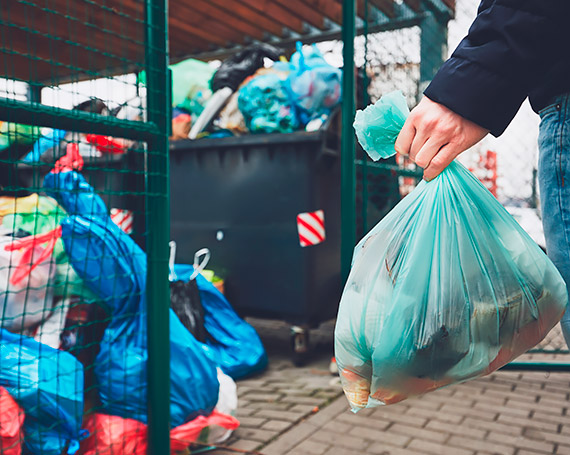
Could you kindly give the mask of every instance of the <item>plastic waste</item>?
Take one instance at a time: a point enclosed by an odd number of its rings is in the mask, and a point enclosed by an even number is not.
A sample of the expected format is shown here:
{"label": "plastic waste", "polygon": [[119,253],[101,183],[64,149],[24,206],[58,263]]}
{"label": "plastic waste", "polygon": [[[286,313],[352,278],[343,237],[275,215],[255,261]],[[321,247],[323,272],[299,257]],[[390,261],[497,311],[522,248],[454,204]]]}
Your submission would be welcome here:
{"label": "plastic waste", "polygon": [[22,409],[5,389],[6,388],[0,387],[0,453],[3,455],[21,455],[22,451],[23,435],[23,424],[25,416]]}
{"label": "plastic waste", "polygon": [[276,132],[285,133],[292,132],[298,129],[299,123],[286,87],[286,79],[281,72],[270,72],[259,76],[252,79],[239,90],[238,101],[238,106],[243,115],[248,130],[252,133],[272,133]]}
{"label": "plastic waste", "polygon": [[394,144],[410,112],[405,98],[400,91],[395,91],[382,96],[375,104],[369,106],[363,110],[357,110],[354,123],[354,128],[359,142],[363,148],[368,154],[372,160],[376,161],[382,158],[388,158],[395,154]]}
{"label": "plastic waste", "polygon": [[236,91],[245,78],[255,73],[260,68],[264,67],[264,59],[268,58],[276,62],[283,53],[280,49],[265,43],[257,43],[233,55],[224,61],[212,77],[211,82],[211,89],[215,92],[225,87],[229,87],[232,92]]}
{"label": "plastic waste", "polygon": [[187,138],[191,128],[192,122],[192,116],[186,111],[179,108],[173,108],[172,113],[172,130],[170,140],[181,140]]}
{"label": "plastic waste", "polygon": [[[88,287],[108,306],[111,319],[101,342],[94,369],[103,412],[147,423],[147,345],[146,322],[146,256],[142,249],[109,218],[103,202],[81,175],[74,171],[47,174],[43,184],[46,192],[56,199],[70,214],[62,223],[62,239],[71,264]],[[171,426],[178,426],[200,415],[208,415],[214,408],[218,398],[218,384],[215,366],[209,357],[207,347],[197,342],[182,324],[174,312],[170,310],[171,382]]]}
{"label": "plastic waste", "polygon": [[41,135],[39,127],[6,122],[0,122],[0,151],[4,150],[14,145],[28,146],[33,144]]}
{"label": "plastic waste", "polygon": [[243,115],[238,107],[238,100],[239,92],[234,92],[221,112],[219,116],[218,125],[220,128],[229,130],[236,135],[240,135],[248,132]]}
{"label": "plastic waste", "polygon": [[[22,198],[0,197],[0,226],[10,231],[20,230],[33,235],[42,234],[54,230],[67,215],[64,209],[52,198],[35,194]],[[95,300],[96,296],[84,286],[82,281],[70,265],[60,240],[54,245],[53,257],[55,264],[55,276],[52,282],[53,297],[67,297],[71,295],[79,296],[89,301]]]}
{"label": "plastic waste", "polygon": [[81,428],[83,412],[83,367],[71,354],[50,348],[24,336],[13,334],[0,328],[0,383],[22,408],[25,413],[24,427],[25,443],[30,453],[36,455],[61,455],[66,448],[69,455],[75,453],[83,436]]}
{"label": "plastic waste", "polygon": [[[16,332],[21,332],[40,323],[49,316],[53,303],[53,282],[55,274],[55,266],[51,254],[47,256],[42,256],[43,250],[39,243],[24,251],[19,251],[18,245],[28,237],[21,239],[15,238],[10,235],[2,235],[0,241],[0,327]],[[32,270],[28,265],[33,257],[36,262],[36,267]]]}
{"label": "plastic waste", "polygon": [[[132,419],[97,413],[86,417],[85,427],[91,435],[82,443],[80,455],[147,455],[147,426],[142,422]],[[224,431],[234,431],[239,425],[239,421],[233,417],[214,411],[208,416],[200,416],[191,421],[172,429],[170,435],[171,454],[176,454],[186,450],[190,444],[197,441],[204,431],[211,431],[219,427]]]}
{"label": "plastic waste", "polygon": [[341,101],[341,87],[342,73],[340,69],[328,64],[316,45],[304,46],[298,41],[296,52],[292,55],[290,64],[292,69],[287,81],[287,85],[301,124],[305,125],[312,119],[328,113]]}
{"label": "plastic waste", "polygon": [[[169,66],[172,73],[172,107],[180,106],[197,117],[202,112],[205,102],[211,95],[209,83],[216,70],[212,66],[205,62],[194,59],[188,59]],[[142,84],[146,84],[146,74],[144,71],[139,74],[139,80]]]}
{"label": "plastic waste", "polygon": [[[352,268],[341,299],[335,332],[335,354],[344,390],[353,410],[401,401],[408,397],[491,373],[540,342],[560,319],[566,307],[568,297],[564,282],[556,268],[538,246],[482,184],[459,163],[453,162],[436,178],[429,182],[423,181],[359,242],[354,251]],[[376,122],[364,134],[374,142],[376,132],[393,126],[392,109],[385,109],[385,99],[378,107],[386,114],[370,115]]]}
{"label": "plastic waste", "polygon": [[[215,412],[225,416],[230,416],[236,419],[238,405],[237,386],[231,377],[225,374],[218,367],[217,372],[218,381],[220,385],[218,401],[215,408]],[[197,440],[202,443],[207,444],[218,444],[228,440],[236,428],[235,424],[223,426],[219,425],[209,425],[206,429],[202,430]]]}
{"label": "plastic waste", "polygon": [[[187,281],[178,280],[174,270],[174,266],[176,250],[176,242],[170,241],[170,258],[169,265],[170,273],[169,277],[170,281],[170,304],[172,309],[178,317],[184,326],[194,337],[198,341],[203,343],[206,341],[207,333],[204,322],[204,309],[202,305],[199,292],[194,275]],[[208,259],[203,264],[197,266],[203,269],[208,262],[210,253],[206,248],[205,251]],[[200,255],[197,252],[195,258],[197,263]]]}
{"label": "plastic waste", "polygon": [[[204,318],[206,331],[209,335],[206,340],[207,352],[213,362],[220,367],[222,371],[234,379],[238,379],[263,370],[267,365],[267,355],[260,339],[254,328],[238,316],[224,295],[210,282],[199,273],[195,278],[200,294],[201,302],[205,312]],[[178,280],[188,281],[194,273],[194,268],[189,265],[178,264],[173,267]]]}
{"label": "plastic waste", "polygon": [[48,150],[53,148],[57,146],[63,139],[66,136],[67,132],[63,130],[55,129],[48,129],[35,143],[30,153],[25,156],[21,161],[25,163],[30,163],[39,162],[41,158]]}
{"label": "plastic waste", "polygon": [[188,139],[196,139],[201,132],[206,129],[215,116],[226,103],[234,91],[228,87],[223,87],[218,90],[211,96],[200,115],[192,125],[191,129],[188,135]]}

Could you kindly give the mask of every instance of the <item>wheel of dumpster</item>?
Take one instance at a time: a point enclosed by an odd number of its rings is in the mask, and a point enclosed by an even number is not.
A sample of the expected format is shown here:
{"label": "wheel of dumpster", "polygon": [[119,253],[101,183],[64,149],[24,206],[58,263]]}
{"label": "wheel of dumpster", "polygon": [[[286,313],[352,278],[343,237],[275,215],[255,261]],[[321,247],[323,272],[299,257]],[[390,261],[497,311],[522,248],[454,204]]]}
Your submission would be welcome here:
{"label": "wheel of dumpster", "polygon": [[291,344],[293,352],[293,363],[297,366],[301,366],[305,364],[309,350],[309,329],[305,327],[295,326],[291,326]]}

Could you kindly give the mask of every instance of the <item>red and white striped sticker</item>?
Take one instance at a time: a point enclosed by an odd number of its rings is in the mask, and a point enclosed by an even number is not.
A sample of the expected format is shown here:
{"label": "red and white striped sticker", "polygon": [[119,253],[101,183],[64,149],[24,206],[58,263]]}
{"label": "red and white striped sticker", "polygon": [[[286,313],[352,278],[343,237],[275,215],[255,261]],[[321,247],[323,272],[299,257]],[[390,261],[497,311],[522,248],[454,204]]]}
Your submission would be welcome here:
{"label": "red and white striped sticker", "polygon": [[130,234],[133,232],[134,215],[132,211],[120,209],[112,208],[110,215],[113,222],[122,229],[125,233]]}
{"label": "red and white striped sticker", "polygon": [[315,245],[323,242],[326,239],[325,230],[324,210],[316,210],[318,211],[301,213],[297,215],[297,223],[300,246],[305,247]]}

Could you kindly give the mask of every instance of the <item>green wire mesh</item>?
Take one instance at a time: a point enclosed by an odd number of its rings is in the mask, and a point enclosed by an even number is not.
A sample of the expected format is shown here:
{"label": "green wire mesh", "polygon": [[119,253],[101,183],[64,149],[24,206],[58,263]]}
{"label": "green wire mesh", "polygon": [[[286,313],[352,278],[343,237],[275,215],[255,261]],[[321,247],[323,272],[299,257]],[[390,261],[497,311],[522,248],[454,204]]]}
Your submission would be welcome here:
{"label": "green wire mesh", "polygon": [[[108,222],[115,224],[145,250],[152,235],[147,229],[148,201],[153,197],[168,201],[167,173],[159,168],[150,173],[144,171],[148,162],[166,156],[166,131],[155,119],[169,117],[165,105],[156,99],[169,97],[164,88],[150,82],[146,88],[137,81],[139,71],[165,71],[146,64],[167,51],[156,38],[167,34],[159,18],[165,14],[164,4],[153,2],[160,10],[149,15],[152,24],[145,19],[145,2],[129,0],[16,0],[0,3],[0,401],[0,445],[0,453],[10,455],[23,453],[46,454],[74,453],[81,443],[81,451],[92,454],[100,453],[93,441],[93,432],[111,431],[111,424],[96,424],[96,416],[109,413],[109,408],[128,408],[127,383],[147,383],[140,369],[132,371],[129,357],[101,357],[101,342],[112,318],[112,298],[100,294],[76,270],[81,241],[74,231],[63,242],[57,233],[61,225],[78,214],[85,219],[97,216],[97,204],[84,208],[60,202],[79,189],[57,183],[62,174],[57,174],[55,187],[48,194],[43,181],[74,146],[84,162],[80,174],[104,203]],[[101,376],[112,359],[124,372],[124,384],[112,384],[115,395],[102,399],[101,384],[108,380]],[[116,451],[133,452],[132,439],[146,443],[147,432],[144,425],[136,430],[119,421],[118,433],[131,429],[130,436],[114,442]],[[104,248],[85,253],[84,262],[107,263],[118,252]],[[101,278],[111,289],[126,277],[103,270]],[[128,323],[143,317],[142,308],[119,315]],[[158,175],[162,179],[150,195],[147,183]],[[124,297],[142,299],[143,289]],[[30,247],[5,249],[31,240]],[[146,422],[147,397],[142,403],[144,416]],[[147,109],[147,99],[153,99],[152,110]],[[91,233],[83,241],[90,245]],[[167,237],[157,241],[166,246]],[[23,270],[24,279],[16,279]],[[113,241],[103,238],[103,244]]]}

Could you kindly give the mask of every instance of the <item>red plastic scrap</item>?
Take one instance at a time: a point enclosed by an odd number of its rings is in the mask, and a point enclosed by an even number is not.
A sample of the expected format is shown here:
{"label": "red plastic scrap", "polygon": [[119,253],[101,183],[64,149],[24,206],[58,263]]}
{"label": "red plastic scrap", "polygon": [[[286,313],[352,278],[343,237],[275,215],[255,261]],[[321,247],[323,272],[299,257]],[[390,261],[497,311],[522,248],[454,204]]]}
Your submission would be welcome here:
{"label": "red plastic scrap", "polygon": [[[78,455],[146,455],[147,449],[147,425],[137,420],[102,414],[92,414],[86,418],[84,428],[89,431],[90,436],[82,442]],[[215,411],[208,416],[200,416],[191,421],[172,429],[170,433],[171,441],[171,453],[174,454],[187,449],[189,445],[196,441],[204,428],[215,425],[234,431],[239,425],[239,421],[233,417]]]}
{"label": "red plastic scrap", "polygon": [[116,154],[123,153],[127,150],[123,143],[109,136],[104,136],[92,134],[87,134],[86,137],[87,142],[95,146],[100,152],[105,153]]}
{"label": "red plastic scrap", "polygon": [[0,387],[0,453],[3,455],[21,455],[22,451],[22,445],[23,439],[22,428],[25,416],[24,412],[10,395],[4,388]]}

